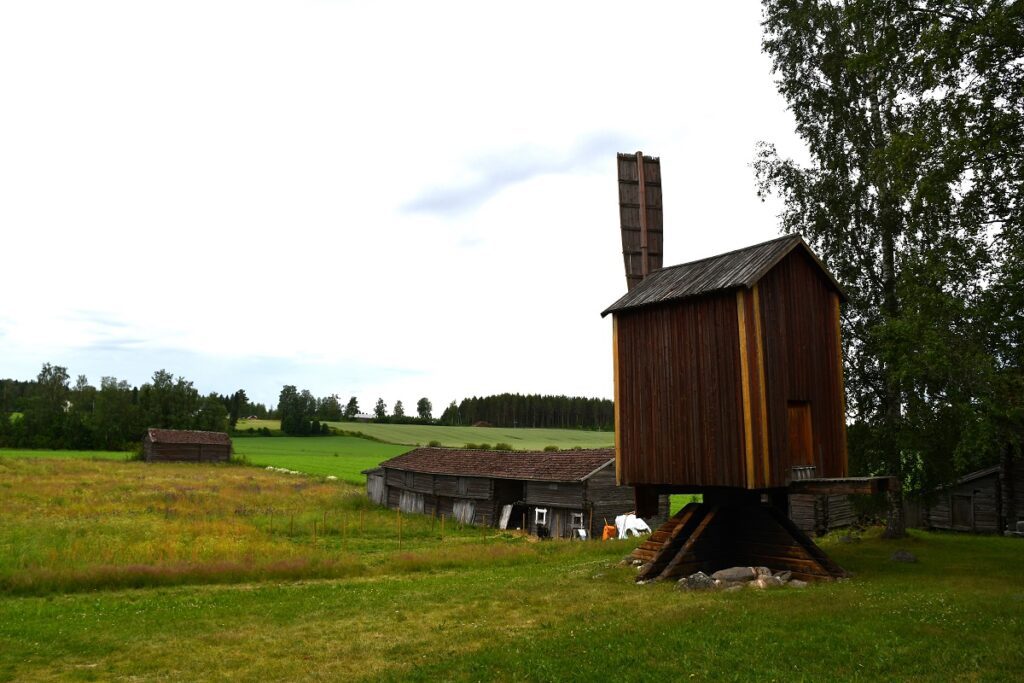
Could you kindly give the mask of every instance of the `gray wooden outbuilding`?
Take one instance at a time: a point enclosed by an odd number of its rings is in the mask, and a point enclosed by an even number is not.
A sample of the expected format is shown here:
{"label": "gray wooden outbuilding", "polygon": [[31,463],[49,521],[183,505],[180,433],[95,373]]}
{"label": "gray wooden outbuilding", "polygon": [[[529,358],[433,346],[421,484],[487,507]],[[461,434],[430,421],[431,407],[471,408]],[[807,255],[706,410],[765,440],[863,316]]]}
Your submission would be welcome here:
{"label": "gray wooden outbuilding", "polygon": [[[610,449],[551,452],[488,451],[441,448],[419,448],[384,462],[377,468],[366,471],[368,497],[376,503],[405,512],[442,516],[463,523],[513,529],[525,529],[531,534],[561,538],[577,536],[582,529],[589,538],[600,537],[605,520],[613,524],[614,517],[634,510],[633,488],[615,485],[614,451]],[[662,503],[661,518],[668,517],[667,497]],[[653,526],[662,521],[655,518],[646,521]]]}

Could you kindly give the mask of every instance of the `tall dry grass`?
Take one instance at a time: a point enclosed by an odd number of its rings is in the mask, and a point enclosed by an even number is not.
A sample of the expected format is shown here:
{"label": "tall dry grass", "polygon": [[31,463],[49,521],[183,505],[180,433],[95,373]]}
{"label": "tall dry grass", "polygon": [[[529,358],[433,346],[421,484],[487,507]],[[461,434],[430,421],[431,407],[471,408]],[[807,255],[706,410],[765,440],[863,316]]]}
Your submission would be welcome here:
{"label": "tall dry grass", "polygon": [[346,577],[385,572],[426,571],[476,562],[510,562],[537,552],[515,534],[448,523],[442,541],[439,521],[423,516],[402,516],[400,541],[398,514],[369,504],[361,488],[344,483],[224,465],[0,459],[0,592],[23,594],[202,583]]}

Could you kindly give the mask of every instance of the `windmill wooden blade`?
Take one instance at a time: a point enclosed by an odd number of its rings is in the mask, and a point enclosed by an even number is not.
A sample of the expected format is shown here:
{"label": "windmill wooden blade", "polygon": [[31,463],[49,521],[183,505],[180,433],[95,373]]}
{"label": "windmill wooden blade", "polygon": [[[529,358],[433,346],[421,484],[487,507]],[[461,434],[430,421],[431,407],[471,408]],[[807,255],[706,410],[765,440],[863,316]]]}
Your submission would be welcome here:
{"label": "windmill wooden blade", "polygon": [[631,289],[650,273],[662,267],[663,247],[663,221],[660,158],[645,156],[640,151],[633,154],[617,154],[620,218],[623,253],[628,289]]}

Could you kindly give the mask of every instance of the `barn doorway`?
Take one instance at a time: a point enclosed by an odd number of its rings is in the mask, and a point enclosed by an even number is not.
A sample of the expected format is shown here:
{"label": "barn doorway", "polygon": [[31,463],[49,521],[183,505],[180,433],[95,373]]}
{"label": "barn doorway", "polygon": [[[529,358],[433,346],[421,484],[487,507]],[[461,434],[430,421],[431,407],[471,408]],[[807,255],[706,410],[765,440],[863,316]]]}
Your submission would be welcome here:
{"label": "barn doorway", "polygon": [[952,525],[954,529],[967,530],[973,529],[974,524],[973,503],[972,495],[954,494],[951,496],[952,518]]}
{"label": "barn doorway", "polygon": [[787,401],[789,460],[791,466],[814,466],[813,441],[811,411],[810,403],[806,401]]}

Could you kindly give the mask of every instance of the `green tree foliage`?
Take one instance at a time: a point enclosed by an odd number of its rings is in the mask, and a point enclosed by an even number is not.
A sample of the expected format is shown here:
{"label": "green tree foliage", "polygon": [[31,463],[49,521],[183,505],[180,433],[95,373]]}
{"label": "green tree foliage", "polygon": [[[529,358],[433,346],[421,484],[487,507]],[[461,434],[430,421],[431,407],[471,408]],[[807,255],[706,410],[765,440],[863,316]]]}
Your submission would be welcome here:
{"label": "green tree foliage", "polygon": [[96,448],[114,450],[126,448],[129,443],[139,438],[145,427],[142,423],[137,397],[128,382],[111,377],[102,377],[93,413],[95,444]]}
{"label": "green tree foliage", "polygon": [[139,394],[140,409],[148,427],[175,429],[187,429],[192,426],[194,417],[199,409],[200,395],[191,382],[182,377],[176,377],[164,370],[159,370],[152,376],[152,382],[141,387]]}
{"label": "green tree foliage", "polygon": [[343,419],[343,410],[337,393],[318,400],[317,417],[322,421],[339,421]]}
{"label": "green tree foliage", "polygon": [[307,390],[298,391],[294,385],[286,385],[281,391],[276,411],[281,421],[281,429],[285,434],[299,436],[329,434],[329,427],[321,422],[330,419],[337,419],[340,415],[340,406],[336,396],[317,399]]}
{"label": "green tree foliage", "polygon": [[227,412],[230,427],[234,429],[239,419],[250,414],[248,398],[244,389],[240,389],[229,396],[222,397],[222,401]]}
{"label": "green tree foliage", "polygon": [[428,423],[432,421],[432,405],[429,399],[425,397],[423,397],[417,401],[417,413],[420,421]]}
{"label": "green tree foliage", "polygon": [[614,403],[608,399],[546,395],[526,395],[505,393],[491,396],[466,398],[458,405],[453,401],[441,416],[440,423],[448,425],[464,424],[468,425],[483,422],[502,427],[553,428],[564,428],[610,430],[614,429]]}
{"label": "green tree foliage", "polygon": [[[966,467],[991,459],[1000,436],[990,417],[996,370],[1016,363],[992,353],[1016,332],[999,330],[986,339],[1000,305],[989,302],[997,290],[1010,298],[1001,305],[1021,305],[1010,292],[1019,292],[1022,155],[1022,3],[973,0],[962,2],[913,0],[896,3],[873,0],[823,1],[765,0],[763,49],[772,57],[779,92],[785,97],[811,157],[806,166],[779,156],[771,145],[761,144],[755,163],[760,194],[776,193],[785,201],[781,229],[801,232],[843,284],[850,298],[843,317],[848,403],[851,419],[851,463],[865,473],[895,473],[910,487],[927,488]],[[901,499],[893,497],[887,533],[902,535]]]}
{"label": "green tree foliage", "polygon": [[404,406],[403,405],[403,401],[399,400],[395,403],[392,414],[392,417],[399,421],[405,418]]}
{"label": "green tree foliage", "polygon": [[359,412],[359,407],[357,397],[351,396],[344,409],[344,418],[347,420],[352,420]]}
{"label": "green tree foliage", "polygon": [[37,377],[34,390],[28,400],[21,426],[24,430],[23,445],[38,448],[53,447],[60,448],[65,447],[67,439],[67,413],[70,408],[70,378],[66,368],[45,363]]}
{"label": "green tree foliage", "polygon": [[225,431],[229,417],[224,398],[214,393],[204,397],[185,379],[162,370],[154,373],[152,382],[136,388],[113,377],[103,377],[98,388],[90,385],[86,377],[79,375],[73,387],[66,368],[45,363],[36,380],[29,383],[2,382],[4,386],[18,389],[17,398],[24,402],[23,419],[5,423],[0,429],[0,445],[18,447],[92,449],[124,449],[141,440],[147,427]]}
{"label": "green tree foliage", "polygon": [[448,426],[454,426],[461,425],[461,419],[457,403],[453,400],[445,409],[439,419],[440,424]]}
{"label": "green tree foliage", "polygon": [[382,398],[378,398],[374,410],[374,414],[375,420],[379,422],[383,422],[387,420],[387,414],[386,405]]}

